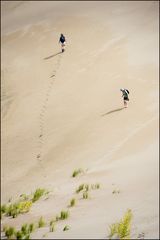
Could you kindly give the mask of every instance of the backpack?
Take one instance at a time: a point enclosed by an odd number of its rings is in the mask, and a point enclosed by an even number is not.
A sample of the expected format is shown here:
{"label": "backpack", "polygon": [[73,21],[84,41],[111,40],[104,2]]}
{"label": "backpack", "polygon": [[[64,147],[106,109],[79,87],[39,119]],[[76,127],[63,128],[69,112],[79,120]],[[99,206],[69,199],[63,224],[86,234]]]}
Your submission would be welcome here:
{"label": "backpack", "polygon": [[60,40],[62,43],[65,42],[65,38],[66,37],[62,36],[61,35]]}
{"label": "backpack", "polygon": [[127,93],[128,94],[129,94],[129,90],[125,89],[125,90]]}

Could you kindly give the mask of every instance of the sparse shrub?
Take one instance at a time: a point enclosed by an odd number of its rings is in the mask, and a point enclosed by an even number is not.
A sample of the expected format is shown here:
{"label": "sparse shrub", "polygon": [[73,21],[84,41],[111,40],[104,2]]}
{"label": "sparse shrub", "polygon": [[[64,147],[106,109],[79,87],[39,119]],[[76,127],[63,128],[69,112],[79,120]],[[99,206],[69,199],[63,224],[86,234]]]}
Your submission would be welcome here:
{"label": "sparse shrub", "polygon": [[69,216],[69,212],[67,211],[61,211],[59,219],[63,220],[68,218]]}
{"label": "sparse shrub", "polygon": [[38,224],[39,229],[40,228],[45,226],[46,224],[43,218],[44,217],[40,217]]}
{"label": "sparse shrub", "polygon": [[72,198],[70,202],[70,207],[71,207],[75,206],[76,202],[76,199],[74,198]]}
{"label": "sparse shrub", "polygon": [[6,237],[9,239],[13,239],[14,234],[15,236],[16,231],[14,227],[8,227],[5,232]]}
{"label": "sparse shrub", "polygon": [[84,189],[85,185],[86,184],[81,184],[76,191],[76,193],[78,193]]}
{"label": "sparse shrub", "polygon": [[44,189],[38,188],[34,193],[33,195],[32,202],[35,202],[41,198],[46,192],[46,190]]}
{"label": "sparse shrub", "polygon": [[72,173],[72,177],[75,177],[80,174],[84,172],[83,171],[80,167],[79,169],[73,171],[75,172]]}
{"label": "sparse shrub", "polygon": [[83,192],[83,199],[88,199],[89,195],[87,191]]}
{"label": "sparse shrub", "polygon": [[112,238],[113,236],[118,238],[119,239],[130,239],[131,222],[132,217],[132,213],[130,209],[125,213],[125,214],[123,218],[121,219],[119,223],[115,223],[110,226],[110,233],[109,237]]}
{"label": "sparse shrub", "polygon": [[69,230],[70,227],[67,225],[63,228],[63,231],[65,231]]}

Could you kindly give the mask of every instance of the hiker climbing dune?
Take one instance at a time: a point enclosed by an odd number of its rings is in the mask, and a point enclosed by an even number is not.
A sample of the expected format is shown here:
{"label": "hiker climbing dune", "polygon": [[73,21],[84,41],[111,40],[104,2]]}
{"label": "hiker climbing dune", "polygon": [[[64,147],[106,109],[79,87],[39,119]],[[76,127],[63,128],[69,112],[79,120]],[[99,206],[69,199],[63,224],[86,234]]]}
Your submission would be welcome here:
{"label": "hiker climbing dune", "polygon": [[122,90],[122,95],[124,102],[124,107],[127,108],[128,106],[127,101],[128,103],[129,99],[128,97],[129,91],[126,89],[120,89],[121,92]]}
{"label": "hiker climbing dune", "polygon": [[59,40],[59,43],[61,43],[61,49],[63,53],[65,50],[66,40],[64,35],[62,33]]}

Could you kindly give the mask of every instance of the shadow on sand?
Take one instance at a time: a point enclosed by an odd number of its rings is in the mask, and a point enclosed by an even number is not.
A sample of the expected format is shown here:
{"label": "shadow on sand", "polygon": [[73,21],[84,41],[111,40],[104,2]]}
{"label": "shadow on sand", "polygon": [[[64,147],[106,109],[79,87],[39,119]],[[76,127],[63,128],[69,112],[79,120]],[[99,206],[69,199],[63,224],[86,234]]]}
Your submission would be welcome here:
{"label": "shadow on sand", "polygon": [[45,58],[43,59],[46,60],[47,60],[56,56],[62,53],[61,51],[57,53],[52,55]]}
{"label": "shadow on sand", "polygon": [[104,116],[115,112],[120,111],[124,109],[124,107],[120,108],[118,108],[113,110],[101,115],[102,116]]}

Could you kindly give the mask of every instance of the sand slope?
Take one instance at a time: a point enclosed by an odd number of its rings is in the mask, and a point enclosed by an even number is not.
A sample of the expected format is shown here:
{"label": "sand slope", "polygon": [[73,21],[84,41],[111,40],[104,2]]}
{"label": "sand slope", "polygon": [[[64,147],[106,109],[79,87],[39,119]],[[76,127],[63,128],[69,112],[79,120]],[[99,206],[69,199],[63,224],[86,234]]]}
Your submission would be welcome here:
{"label": "sand slope", "polygon": [[[79,200],[77,206],[71,210],[71,216],[66,222],[72,228],[66,232],[61,231],[65,223],[58,223],[56,233],[48,233],[45,238],[106,238],[108,233],[108,226],[121,218],[127,209],[131,208],[134,215],[132,233],[133,238],[137,237],[139,233],[144,232],[146,238],[158,238],[158,146],[158,51],[158,1],[116,2],[82,2],[22,1],[8,2],[2,1],[2,38],[1,47],[2,55],[1,74],[2,126],[1,130],[2,154],[1,162],[2,172],[2,202],[6,202],[11,196],[15,198],[22,193],[29,193],[39,187],[46,187],[54,192],[47,201],[39,201],[28,214],[19,216],[15,219],[3,219],[2,224],[8,223],[17,227],[24,222],[37,221],[42,214],[48,220],[65,207],[74,194],[75,188],[82,183],[101,183],[101,189],[92,192],[89,200]],[[130,100],[128,109],[124,109],[120,91],[123,86],[130,90]],[[64,54],[60,54],[59,37],[61,32],[67,36],[67,48]],[[87,170],[86,174],[75,179],[71,178],[73,170],[80,167]],[[33,238],[42,238],[43,234],[49,232],[47,227],[33,233]],[[116,195],[111,193],[116,188],[120,189],[120,194]]]}

